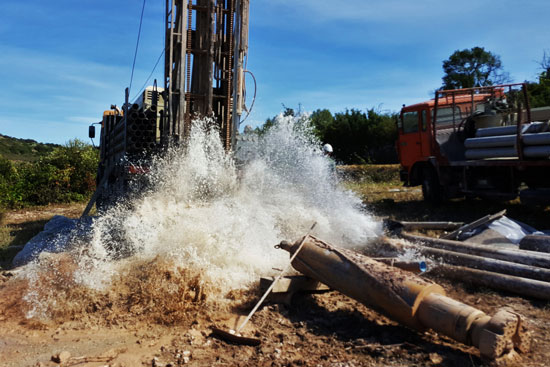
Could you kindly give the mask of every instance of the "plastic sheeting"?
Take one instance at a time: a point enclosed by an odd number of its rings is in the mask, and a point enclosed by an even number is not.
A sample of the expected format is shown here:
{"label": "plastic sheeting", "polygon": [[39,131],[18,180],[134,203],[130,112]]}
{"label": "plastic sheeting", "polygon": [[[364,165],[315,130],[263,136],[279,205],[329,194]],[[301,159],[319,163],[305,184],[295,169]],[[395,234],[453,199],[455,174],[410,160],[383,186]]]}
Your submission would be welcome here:
{"label": "plastic sheeting", "polygon": [[33,237],[13,259],[13,265],[18,266],[25,265],[38,257],[43,252],[51,252],[55,253],[65,251],[70,248],[77,238],[84,238],[89,231],[93,220],[89,217],[83,220],[76,219],[72,219],[62,216],[56,215],[44,226],[44,230]]}
{"label": "plastic sheeting", "polygon": [[479,242],[489,244],[509,245],[512,244],[517,246],[522,239],[527,235],[532,234],[550,234],[550,231],[540,231],[528,225],[510,218],[504,216],[499,219],[468,232],[464,232],[462,236],[468,242]]}
{"label": "plastic sheeting", "polygon": [[492,222],[487,227],[499,233],[511,242],[518,245],[522,238],[529,234],[537,233],[537,230],[523,223],[514,220],[505,216],[501,218]]}

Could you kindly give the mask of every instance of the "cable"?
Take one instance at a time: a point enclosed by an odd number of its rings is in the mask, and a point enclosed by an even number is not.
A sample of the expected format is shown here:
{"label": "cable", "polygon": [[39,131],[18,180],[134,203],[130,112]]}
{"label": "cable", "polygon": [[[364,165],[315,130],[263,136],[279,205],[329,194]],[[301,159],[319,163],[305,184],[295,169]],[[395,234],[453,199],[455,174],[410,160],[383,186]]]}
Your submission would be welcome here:
{"label": "cable", "polygon": [[143,20],[144,10],[146,2],[146,0],[143,0],[143,2],[141,14],[139,27],[136,45],[134,57],[132,67],[131,77],[128,91],[130,92],[131,90],[135,66],[137,55],[140,39],[141,32]]}
{"label": "cable", "polygon": [[156,69],[163,55],[164,55],[165,49],[163,49],[156,62],[151,72],[140,89],[136,94],[131,100],[131,101],[135,101],[135,100],[141,93],[145,88],[148,82],[152,76]]}
{"label": "cable", "polygon": [[247,70],[244,70],[245,73],[249,73],[252,77],[254,82],[254,93],[252,102],[250,106],[251,107],[245,110],[247,110],[247,114],[244,119],[240,122],[242,124],[249,116],[253,108],[255,102],[257,91],[257,84],[256,79],[254,75],[251,71]]}

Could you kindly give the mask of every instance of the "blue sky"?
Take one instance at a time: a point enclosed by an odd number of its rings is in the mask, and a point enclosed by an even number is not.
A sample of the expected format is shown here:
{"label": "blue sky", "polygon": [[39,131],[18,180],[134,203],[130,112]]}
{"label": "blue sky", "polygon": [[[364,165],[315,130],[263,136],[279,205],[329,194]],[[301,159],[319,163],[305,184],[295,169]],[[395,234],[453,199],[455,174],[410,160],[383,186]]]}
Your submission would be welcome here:
{"label": "blue sky", "polygon": [[[282,105],[309,111],[325,107],[336,113],[349,108],[365,109],[374,107],[383,111],[398,111],[402,104],[416,103],[431,97],[431,92],[441,85],[442,61],[456,50],[480,46],[500,56],[504,67],[514,82],[536,79],[544,50],[550,50],[550,0],[463,0],[458,2],[425,0],[347,0],[342,2],[319,0],[251,0],[250,45],[248,67],[255,75],[258,82],[257,97],[253,111],[245,124],[258,125],[282,110]],[[125,88],[129,83],[142,2],[138,0],[65,0],[41,1],[2,0],[0,7],[0,134],[46,142],[63,143],[75,137],[87,141],[87,125],[101,119],[102,112],[113,103],[122,104]],[[132,88],[132,96],[141,88],[163,49],[164,0],[147,0],[141,39]],[[162,61],[154,75],[162,85]],[[247,81],[250,98],[253,90],[252,81]]]}

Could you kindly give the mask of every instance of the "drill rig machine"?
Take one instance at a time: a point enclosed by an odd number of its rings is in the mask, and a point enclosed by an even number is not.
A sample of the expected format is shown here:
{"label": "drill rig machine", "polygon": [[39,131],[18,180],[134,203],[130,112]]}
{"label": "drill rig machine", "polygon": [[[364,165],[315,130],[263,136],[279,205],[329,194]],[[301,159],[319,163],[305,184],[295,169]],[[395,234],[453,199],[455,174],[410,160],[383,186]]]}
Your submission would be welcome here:
{"label": "drill rig machine", "polygon": [[[147,163],[152,155],[162,151],[170,145],[183,143],[188,135],[194,118],[204,116],[212,117],[217,125],[224,146],[228,151],[235,145],[244,99],[244,84],[243,65],[248,49],[249,0],[166,0],[165,15],[165,38],[164,89],[155,85],[147,87],[135,101],[129,101],[129,89],[125,94],[125,102],[122,109],[113,106],[103,114],[100,136],[100,161],[97,177],[97,189],[83,215],[87,214],[94,203],[101,209],[134,191],[139,185],[132,185],[148,170]],[[91,138],[95,137],[95,126],[91,125],[89,132]]]}

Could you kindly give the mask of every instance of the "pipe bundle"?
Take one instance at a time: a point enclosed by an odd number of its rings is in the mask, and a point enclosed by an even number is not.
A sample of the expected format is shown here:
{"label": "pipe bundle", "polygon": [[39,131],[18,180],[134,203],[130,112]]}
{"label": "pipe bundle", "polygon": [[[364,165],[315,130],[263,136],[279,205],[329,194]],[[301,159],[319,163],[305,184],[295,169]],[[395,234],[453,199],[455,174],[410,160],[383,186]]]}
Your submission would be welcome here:
{"label": "pipe bundle", "polygon": [[123,117],[119,119],[112,131],[108,132],[106,143],[108,147],[108,156],[120,153],[126,154],[130,158],[142,158],[148,155],[157,148],[157,132],[158,128],[157,117],[157,109],[155,105],[145,109],[134,103],[130,109],[129,108],[125,129]]}
{"label": "pipe bundle", "polygon": [[[466,149],[465,156],[468,159],[503,158],[518,158],[517,146],[518,138],[516,133],[517,126],[502,126],[500,127],[484,128],[476,130],[476,137],[466,139],[464,145]],[[550,129],[548,123],[538,122],[526,124],[521,127],[522,134],[523,154],[525,158],[537,158],[548,159],[550,155]]]}

